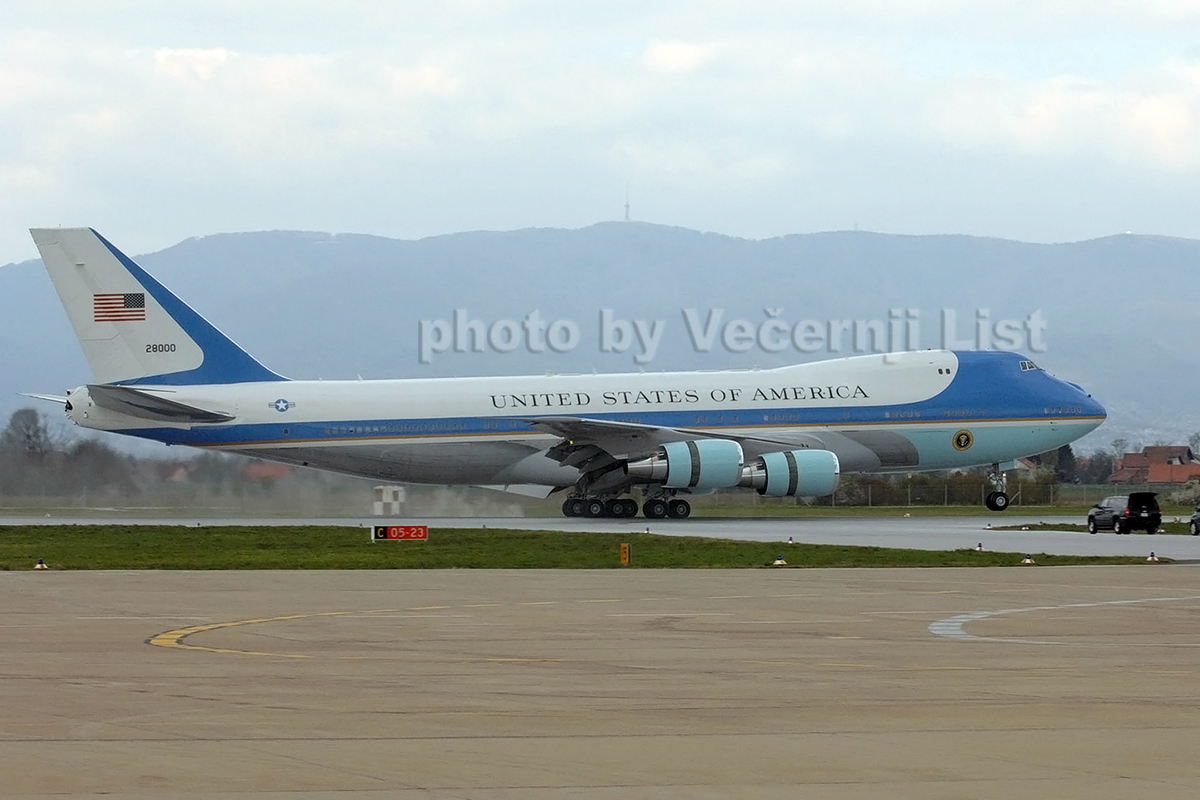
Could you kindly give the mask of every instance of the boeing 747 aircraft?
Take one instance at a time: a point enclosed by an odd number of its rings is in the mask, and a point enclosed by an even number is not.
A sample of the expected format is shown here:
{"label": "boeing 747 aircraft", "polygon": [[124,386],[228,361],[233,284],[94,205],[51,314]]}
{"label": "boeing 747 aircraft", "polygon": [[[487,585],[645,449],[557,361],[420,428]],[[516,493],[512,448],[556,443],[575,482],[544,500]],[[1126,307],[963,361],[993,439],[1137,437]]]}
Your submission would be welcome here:
{"label": "boeing 747 aircraft", "polygon": [[[741,371],[354,381],[289,380],[262,365],[91,228],[31,230],[94,376],[94,381],[63,396],[33,395],[61,402],[70,420],[83,427],[179,445],[208,448],[392,482],[482,486],[542,496],[565,491],[563,511],[568,516],[635,517],[639,508],[647,518],[685,518],[691,513],[687,495],[743,486],[770,497],[830,495],[842,472],[901,472],[995,465],[997,474],[1013,459],[1058,448],[1095,429],[1106,417],[1103,407],[1077,385],[1058,380],[1018,353],[935,350],[868,355],[770,369]],[[985,502],[993,511],[1006,509],[1009,498],[1000,484]]]}

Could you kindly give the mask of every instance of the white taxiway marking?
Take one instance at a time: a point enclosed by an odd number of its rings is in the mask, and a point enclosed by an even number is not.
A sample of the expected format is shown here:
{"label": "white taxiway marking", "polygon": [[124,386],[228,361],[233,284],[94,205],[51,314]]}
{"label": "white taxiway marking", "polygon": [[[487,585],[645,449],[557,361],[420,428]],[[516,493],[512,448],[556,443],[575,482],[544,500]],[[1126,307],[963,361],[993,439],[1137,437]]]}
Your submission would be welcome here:
{"label": "white taxiway marking", "polygon": [[[1079,645],[1084,643],[981,636],[966,633],[963,627],[966,623],[1003,615],[1028,612],[1138,604],[1161,602],[1174,602],[1200,599],[1200,595],[1199,596],[1165,597],[1110,601],[1005,609],[964,614],[931,623],[927,629],[932,633],[942,637],[964,641],[975,641],[1032,644],[1067,645]],[[1200,643],[1165,643],[1157,646],[1171,646],[1198,647]]]}

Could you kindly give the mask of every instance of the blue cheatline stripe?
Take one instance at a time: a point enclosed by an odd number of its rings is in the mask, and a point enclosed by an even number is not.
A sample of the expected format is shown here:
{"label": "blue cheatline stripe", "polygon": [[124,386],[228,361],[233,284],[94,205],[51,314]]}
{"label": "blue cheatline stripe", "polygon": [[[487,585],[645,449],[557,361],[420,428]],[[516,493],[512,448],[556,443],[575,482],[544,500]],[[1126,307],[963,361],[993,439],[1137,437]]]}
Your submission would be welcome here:
{"label": "blue cheatline stripe", "polygon": [[[448,418],[378,419],[195,426],[191,429],[159,428],[127,429],[120,433],[181,445],[209,446],[334,441],[352,441],[410,439],[435,437],[536,435],[544,433],[525,421],[483,417],[455,417]],[[824,427],[828,426],[913,425],[971,426],[987,423],[1024,421],[1072,423],[1099,419],[1087,416],[1041,415],[1022,417],[992,417],[967,420],[946,418],[896,420],[858,416],[852,421],[810,420],[799,422],[764,421],[764,417],[793,417],[792,411],[791,412],[726,415],[724,420],[696,423],[672,412],[660,412],[642,417],[642,424],[673,428],[689,428],[716,431],[731,429]],[[588,414],[587,419],[616,422],[625,420],[628,415],[602,415]]]}
{"label": "blue cheatline stripe", "polygon": [[221,384],[288,380],[264,366],[178,298],[97,232],[91,230],[98,238],[169,315],[200,347],[203,353],[203,360],[200,366],[192,370],[139,378],[118,382],[122,384],[177,385]]}
{"label": "blue cheatline stripe", "polygon": [[[1074,422],[1104,420],[1104,409],[1080,390],[1039,370],[1023,371],[1019,353],[959,353],[960,367],[949,386],[934,398],[914,403],[896,405],[819,408],[792,406],[769,408],[639,410],[636,406],[618,411],[597,412],[581,409],[578,416],[600,421],[627,422],[671,428],[688,428],[712,430],[775,427],[801,428],[814,426],[939,425],[968,427],[990,422],[1039,421]],[[518,435],[539,433],[527,422],[501,417],[427,417],[419,418],[368,419],[217,425],[181,430],[153,427],[122,432],[171,443],[205,446],[282,442],[412,438],[433,436]],[[512,414],[526,419],[561,414]]]}

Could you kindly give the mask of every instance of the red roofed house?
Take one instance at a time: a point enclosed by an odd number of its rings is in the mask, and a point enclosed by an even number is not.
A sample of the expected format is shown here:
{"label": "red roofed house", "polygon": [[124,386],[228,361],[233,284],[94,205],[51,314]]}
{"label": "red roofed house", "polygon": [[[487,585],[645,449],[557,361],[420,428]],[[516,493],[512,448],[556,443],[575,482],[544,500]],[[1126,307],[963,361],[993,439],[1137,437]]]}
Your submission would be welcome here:
{"label": "red roofed house", "polygon": [[1188,446],[1146,446],[1141,453],[1127,453],[1114,461],[1114,471],[1108,482],[1132,484],[1184,483],[1193,478],[1200,478],[1200,462]]}

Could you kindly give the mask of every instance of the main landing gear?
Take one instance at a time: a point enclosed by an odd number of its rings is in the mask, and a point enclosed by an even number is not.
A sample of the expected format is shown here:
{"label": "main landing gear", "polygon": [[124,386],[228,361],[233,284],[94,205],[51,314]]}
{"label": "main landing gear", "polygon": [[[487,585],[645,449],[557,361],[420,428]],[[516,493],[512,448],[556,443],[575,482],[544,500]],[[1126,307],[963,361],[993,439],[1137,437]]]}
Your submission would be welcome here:
{"label": "main landing gear", "polygon": [[647,499],[642,506],[643,517],[657,519],[669,518],[674,519],[683,519],[690,516],[691,508],[687,501],[675,498],[670,499],[659,497]]}
{"label": "main landing gear", "polygon": [[[612,518],[632,518],[638,515],[638,503],[631,498],[610,498],[580,497],[568,497],[562,504],[563,515],[569,517]],[[687,501],[676,498],[653,497],[646,500],[641,507],[642,515],[649,519],[684,519],[690,516],[691,508]]]}

